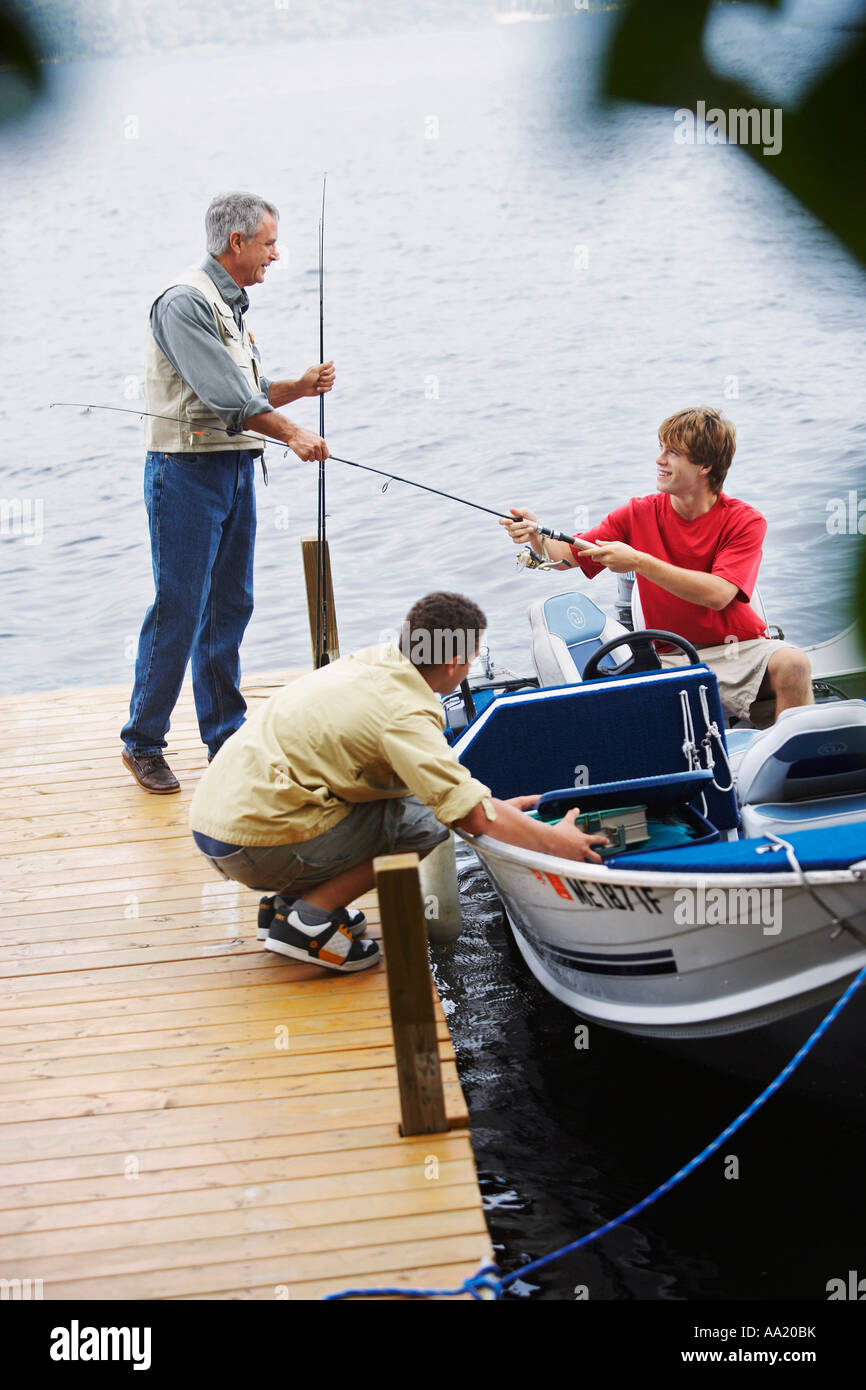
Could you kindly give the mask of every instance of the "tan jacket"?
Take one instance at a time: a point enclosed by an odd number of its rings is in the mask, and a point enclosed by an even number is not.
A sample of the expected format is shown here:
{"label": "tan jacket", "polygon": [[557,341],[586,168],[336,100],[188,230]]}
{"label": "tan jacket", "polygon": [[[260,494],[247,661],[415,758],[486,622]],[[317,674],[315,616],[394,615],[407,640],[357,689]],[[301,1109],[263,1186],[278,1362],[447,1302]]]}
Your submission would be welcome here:
{"label": "tan jacket", "polygon": [[495,819],[490,790],[463,767],[444,738],[445,719],[442,704],[415,667],[395,647],[384,644],[352,654],[296,680],[275,694],[229,739],[203,775],[192,800],[189,823],[194,830],[229,843],[251,846],[296,843],[324,833],[345,817],[354,803],[415,794],[446,826],[461,820],[482,802],[490,819]]}

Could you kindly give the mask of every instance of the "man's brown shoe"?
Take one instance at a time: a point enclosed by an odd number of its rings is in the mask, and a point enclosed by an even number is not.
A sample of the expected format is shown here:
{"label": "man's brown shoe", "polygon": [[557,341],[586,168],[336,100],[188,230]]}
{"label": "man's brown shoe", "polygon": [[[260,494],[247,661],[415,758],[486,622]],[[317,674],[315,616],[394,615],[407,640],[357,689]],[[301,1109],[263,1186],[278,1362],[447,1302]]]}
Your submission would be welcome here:
{"label": "man's brown shoe", "polygon": [[142,788],[150,793],[167,794],[180,791],[180,784],[172,772],[162,754],[135,756],[125,750],[122,755],[122,761]]}

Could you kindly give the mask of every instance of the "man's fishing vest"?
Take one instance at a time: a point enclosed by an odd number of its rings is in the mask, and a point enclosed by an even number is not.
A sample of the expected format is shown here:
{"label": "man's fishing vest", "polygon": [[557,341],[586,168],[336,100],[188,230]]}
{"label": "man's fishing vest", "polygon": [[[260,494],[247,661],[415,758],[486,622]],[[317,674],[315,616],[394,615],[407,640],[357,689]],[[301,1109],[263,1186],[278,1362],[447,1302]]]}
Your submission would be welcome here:
{"label": "man's fishing vest", "polygon": [[[224,422],[209,409],[173,367],[157,344],[149,322],[146,356],[145,390],[147,411],[146,424],[147,450],[156,452],[181,453],[256,449],[261,452],[265,442],[261,436],[244,433],[228,436]],[[211,307],[222,343],[255,392],[261,391],[259,366],[247,328],[238,329],[231,307],[223,298],[212,279],[201,268],[193,267],[166,286],[161,294],[176,285],[188,285],[202,292]]]}

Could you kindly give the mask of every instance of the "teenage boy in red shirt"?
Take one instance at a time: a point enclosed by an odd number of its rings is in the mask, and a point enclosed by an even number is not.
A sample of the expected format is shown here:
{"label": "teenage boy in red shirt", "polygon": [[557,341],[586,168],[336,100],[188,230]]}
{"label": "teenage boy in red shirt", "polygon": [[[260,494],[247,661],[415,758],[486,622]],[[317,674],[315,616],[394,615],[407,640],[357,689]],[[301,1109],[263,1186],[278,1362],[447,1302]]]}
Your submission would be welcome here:
{"label": "teenage boy in red shirt", "polygon": [[[679,410],[660,425],[655,494],[633,499],[608,514],[601,523],[574,538],[580,545],[541,540],[533,526],[537,518],[528,508],[510,508],[514,520],[501,520],[515,544],[528,544],[562,569],[577,566],[591,579],[605,568],[616,574],[635,572],[646,627],[668,630],[689,640],[718,678],[722,702],[731,715],[747,718],[753,701],[775,696],[777,717],[784,709],[812,703],[811,667],[806,654],[790,644],[767,637],[765,625],[750,603],[760,563],[767,522],[757,510],[721,490],[735,451],[735,426],[712,407]],[[686,658],[672,652],[659,651],[663,666],[683,664]]]}

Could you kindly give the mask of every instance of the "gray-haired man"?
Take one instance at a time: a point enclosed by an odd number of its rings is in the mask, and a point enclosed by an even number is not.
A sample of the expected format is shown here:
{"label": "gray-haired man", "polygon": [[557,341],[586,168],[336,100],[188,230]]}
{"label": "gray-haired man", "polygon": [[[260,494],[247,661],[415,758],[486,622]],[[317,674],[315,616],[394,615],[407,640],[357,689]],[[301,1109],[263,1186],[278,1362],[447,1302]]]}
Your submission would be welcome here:
{"label": "gray-haired man", "polygon": [[263,435],[289,446],[303,461],[327,459],[326,441],[283,416],[277,407],[331,390],[335,374],[332,362],[311,367],[298,380],[270,381],[260,374],[258,351],[243,319],[250,304],[244,287],[262,283],[269,265],[277,259],[277,208],[258,196],[231,192],[213,199],[206,216],[208,254],[200,265],[185,272],[163,290],[151,306],[146,365],[147,455],[144,488],[150,531],[155,594],[140,633],[129,719],[122,731],[124,763],[146,792],[178,792],[179,784],[163,756],[170,720],[190,658],[197,718],[210,758],[244,721],[246,705],[240,690],[239,646],[253,609],[253,555],[256,521],[254,482],[255,460],[263,455]]}

